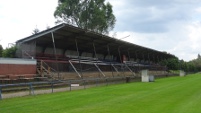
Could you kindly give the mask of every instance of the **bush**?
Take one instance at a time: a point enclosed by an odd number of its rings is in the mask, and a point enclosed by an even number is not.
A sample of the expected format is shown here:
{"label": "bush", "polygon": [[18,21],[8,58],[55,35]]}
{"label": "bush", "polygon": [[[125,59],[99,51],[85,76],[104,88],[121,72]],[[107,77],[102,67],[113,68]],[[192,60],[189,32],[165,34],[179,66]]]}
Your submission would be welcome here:
{"label": "bush", "polygon": [[17,47],[15,46],[11,46],[13,47],[7,48],[4,50],[3,49],[2,56],[2,57],[9,58],[15,58],[16,57],[15,53],[16,54]]}

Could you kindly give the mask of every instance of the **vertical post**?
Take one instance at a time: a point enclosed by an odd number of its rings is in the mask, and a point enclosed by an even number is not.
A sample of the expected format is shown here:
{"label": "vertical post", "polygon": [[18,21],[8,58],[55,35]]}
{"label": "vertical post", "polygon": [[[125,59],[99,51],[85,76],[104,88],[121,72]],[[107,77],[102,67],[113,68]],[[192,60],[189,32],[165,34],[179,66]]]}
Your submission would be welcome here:
{"label": "vertical post", "polygon": [[85,80],[83,80],[84,84],[84,89],[86,89],[86,84]]}
{"label": "vertical post", "polygon": [[138,58],[137,55],[137,51],[135,51],[136,60],[136,62]]}
{"label": "vertical post", "polygon": [[[123,62],[121,56],[120,47],[118,47],[118,51],[121,64],[121,70],[122,68],[123,65],[122,64]],[[123,71],[123,76],[124,74],[124,69]]]}
{"label": "vertical post", "polygon": [[[94,62],[95,67],[99,70],[100,74],[102,74],[105,78],[105,76],[101,69],[99,68],[98,64],[98,60],[96,60],[96,65]],[[97,57],[96,50],[94,42],[93,41],[93,46],[96,59],[99,59]]]}
{"label": "vertical post", "polygon": [[44,77],[43,68],[43,63],[41,59],[40,64],[40,73],[42,77]]}
{"label": "vertical post", "polygon": [[120,51],[120,47],[118,47],[118,51],[121,64],[122,62],[123,64]]}
{"label": "vertical post", "polygon": [[153,57],[152,55],[153,59],[154,65],[156,61],[155,60],[154,54]]}
{"label": "vertical post", "polygon": [[98,77],[96,80],[96,88],[98,85],[97,86],[98,83]]}
{"label": "vertical post", "polygon": [[142,52],[143,58],[143,64],[145,61],[145,57],[143,53]]}
{"label": "vertical post", "polygon": [[[95,57],[97,59],[99,59],[97,57],[96,50],[94,42],[93,41],[93,46]],[[97,60],[96,60],[96,63],[98,63]]]}
{"label": "vertical post", "polygon": [[110,55],[111,57],[110,61],[111,59],[112,61],[112,56],[111,56],[110,52],[109,45],[107,45],[107,49],[109,57]]}
{"label": "vertical post", "polygon": [[2,98],[2,87],[0,85],[0,101]]}
{"label": "vertical post", "polygon": [[138,51],[135,51],[136,61],[138,65],[137,68],[136,72],[137,71],[141,70],[140,69],[140,65],[139,62],[140,64],[140,59],[138,59],[138,57],[137,52],[140,50],[136,50]]}
{"label": "vertical post", "polygon": [[79,61],[80,68],[81,74],[82,79],[83,78],[82,71],[82,66],[80,62],[80,57],[78,45],[77,40],[76,38],[75,41],[77,52],[78,57]]}
{"label": "vertical post", "polygon": [[34,95],[34,90],[32,86],[32,83],[30,83],[29,86],[29,91],[30,95]]}
{"label": "vertical post", "polygon": [[157,61],[158,59],[157,63],[159,63],[159,57],[157,55]]}
{"label": "vertical post", "polygon": [[108,86],[108,79],[106,77],[106,86]]}
{"label": "vertical post", "polygon": [[[58,74],[58,79],[60,79],[59,71],[57,58],[56,53],[57,55],[55,43],[54,36],[53,32],[51,32],[53,45],[54,49],[54,53],[56,61],[56,63]],[[52,77],[53,79],[53,74]]]}
{"label": "vertical post", "polygon": [[[111,60],[112,62],[112,55],[111,57],[110,61],[111,59],[110,64],[110,70],[111,68],[113,79],[114,77],[114,73],[113,72],[112,65]],[[110,52],[109,45],[107,45],[108,55],[110,56],[111,55]]]}
{"label": "vertical post", "polygon": [[55,92],[53,90],[54,86],[53,85],[53,81],[51,81],[51,85],[52,93]]}
{"label": "vertical post", "polygon": [[129,62],[130,60],[130,53],[128,48],[128,52],[127,50],[128,54]]}
{"label": "vertical post", "polygon": [[148,52],[148,57],[149,63],[150,65],[150,56]]}
{"label": "vertical post", "polygon": [[71,81],[69,81],[70,85],[70,92],[71,90]]}

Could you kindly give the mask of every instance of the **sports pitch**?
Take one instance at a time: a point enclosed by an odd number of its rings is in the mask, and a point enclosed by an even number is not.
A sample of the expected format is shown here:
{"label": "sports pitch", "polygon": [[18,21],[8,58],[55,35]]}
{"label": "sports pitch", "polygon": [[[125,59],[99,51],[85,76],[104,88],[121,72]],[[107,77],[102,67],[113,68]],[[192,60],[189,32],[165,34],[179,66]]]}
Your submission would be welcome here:
{"label": "sports pitch", "polygon": [[0,113],[201,113],[201,74],[193,74],[185,77],[173,77],[157,79],[153,82],[147,83],[137,82],[106,86],[102,86],[83,90],[79,90],[70,92],[61,92],[57,93],[40,95],[30,96],[0,100]]}

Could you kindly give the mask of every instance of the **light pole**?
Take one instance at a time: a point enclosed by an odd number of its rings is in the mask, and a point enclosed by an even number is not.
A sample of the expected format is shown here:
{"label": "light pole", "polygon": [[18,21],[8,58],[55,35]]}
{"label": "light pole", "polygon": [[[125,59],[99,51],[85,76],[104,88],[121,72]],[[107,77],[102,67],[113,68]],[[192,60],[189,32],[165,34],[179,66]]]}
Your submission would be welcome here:
{"label": "light pole", "polygon": [[126,38],[130,36],[130,35],[117,39],[120,40],[125,39]]}

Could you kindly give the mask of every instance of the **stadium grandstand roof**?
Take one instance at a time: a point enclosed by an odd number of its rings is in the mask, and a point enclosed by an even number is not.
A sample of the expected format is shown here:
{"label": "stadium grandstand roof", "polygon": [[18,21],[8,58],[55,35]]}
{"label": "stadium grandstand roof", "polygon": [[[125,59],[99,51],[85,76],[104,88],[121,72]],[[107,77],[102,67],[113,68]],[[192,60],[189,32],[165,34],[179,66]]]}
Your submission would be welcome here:
{"label": "stadium grandstand roof", "polygon": [[51,28],[38,33],[25,38],[21,39],[16,42],[17,46],[19,44],[33,42],[31,41],[36,41],[36,45],[38,46],[47,47],[53,47],[53,40],[56,48],[64,49],[65,50],[69,49],[72,50],[76,50],[76,44],[75,39],[77,42],[77,46],[79,47],[79,51],[92,52],[94,52],[94,45],[97,52],[97,53],[104,54],[108,54],[108,49],[109,47],[110,54],[117,55],[120,53],[123,55],[128,55],[128,53],[131,58],[136,58],[136,54],[138,58],[151,59],[156,59],[154,58],[159,57],[162,59],[166,59],[170,58],[175,57],[174,55],[159,51],[149,48],[138,45],[124,41],[104,35],[93,32],[76,27],[71,25],[66,24],[62,23],[64,24],[61,24]]}

